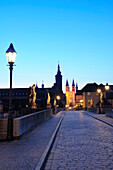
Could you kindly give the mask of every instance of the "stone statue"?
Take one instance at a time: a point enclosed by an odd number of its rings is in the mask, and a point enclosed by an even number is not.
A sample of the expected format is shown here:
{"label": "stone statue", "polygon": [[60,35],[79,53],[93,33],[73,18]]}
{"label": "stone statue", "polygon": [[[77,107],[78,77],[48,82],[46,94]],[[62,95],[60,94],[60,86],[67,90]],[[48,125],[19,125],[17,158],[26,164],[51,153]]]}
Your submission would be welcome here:
{"label": "stone statue", "polygon": [[29,98],[29,106],[32,108],[36,108],[36,103],[35,102],[36,98],[35,85],[35,84],[31,87],[32,86],[29,87],[30,91]]}
{"label": "stone statue", "polygon": [[47,94],[47,108],[51,108],[50,98],[50,94],[48,92]]}
{"label": "stone statue", "polygon": [[54,105],[56,108],[56,99],[54,99]]}

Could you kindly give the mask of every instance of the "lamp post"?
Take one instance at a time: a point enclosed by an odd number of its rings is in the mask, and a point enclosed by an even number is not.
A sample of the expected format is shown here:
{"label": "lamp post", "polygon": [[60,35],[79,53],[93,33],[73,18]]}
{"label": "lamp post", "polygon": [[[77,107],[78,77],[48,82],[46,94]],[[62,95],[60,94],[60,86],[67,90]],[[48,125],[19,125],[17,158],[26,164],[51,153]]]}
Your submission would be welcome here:
{"label": "lamp post", "polygon": [[99,115],[101,113],[100,106],[100,97],[101,89],[98,88],[97,91],[99,95]]}
{"label": "lamp post", "polygon": [[10,85],[9,100],[9,107],[8,122],[7,137],[8,140],[12,140],[13,136],[13,125],[12,110],[12,75],[13,65],[15,62],[17,53],[16,52],[14,48],[12,42],[6,52],[7,60],[9,64],[8,67],[9,65],[10,73]]}
{"label": "lamp post", "polygon": [[58,107],[59,105],[60,96],[57,96],[56,98],[58,101]]}
{"label": "lamp post", "polygon": [[[107,92],[108,92],[110,88],[107,82],[105,86],[106,94],[106,105],[108,103],[107,100]],[[106,107],[107,109],[107,106]]]}

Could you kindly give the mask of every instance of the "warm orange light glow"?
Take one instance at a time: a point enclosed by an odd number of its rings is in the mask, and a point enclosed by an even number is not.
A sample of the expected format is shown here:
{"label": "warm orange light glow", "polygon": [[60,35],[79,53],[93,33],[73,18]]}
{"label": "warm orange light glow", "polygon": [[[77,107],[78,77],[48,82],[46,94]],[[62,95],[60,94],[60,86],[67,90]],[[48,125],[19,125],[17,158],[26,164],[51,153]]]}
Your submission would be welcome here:
{"label": "warm orange light glow", "polygon": [[97,92],[100,93],[101,93],[101,89],[97,89]]}
{"label": "warm orange light glow", "polygon": [[55,97],[58,99],[56,100],[60,100],[60,96]]}
{"label": "warm orange light glow", "polygon": [[66,108],[70,107],[68,106],[70,105],[65,105]]}
{"label": "warm orange light glow", "polygon": [[84,100],[80,100],[80,103],[84,102],[82,101]]}
{"label": "warm orange light glow", "polygon": [[106,83],[105,87],[105,91],[106,89],[108,91],[110,87],[109,87],[108,83]]}

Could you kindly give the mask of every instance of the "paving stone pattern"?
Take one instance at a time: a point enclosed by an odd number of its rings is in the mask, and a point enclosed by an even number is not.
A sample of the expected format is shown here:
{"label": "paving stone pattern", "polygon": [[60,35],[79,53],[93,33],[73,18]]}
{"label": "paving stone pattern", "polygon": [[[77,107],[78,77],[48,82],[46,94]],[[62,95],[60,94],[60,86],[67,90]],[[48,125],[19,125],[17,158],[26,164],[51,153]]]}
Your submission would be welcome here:
{"label": "paving stone pattern", "polygon": [[90,112],[84,111],[84,113],[88,114],[99,119],[109,123],[113,125],[113,118],[108,117],[107,118],[105,114],[101,114]]}
{"label": "paving stone pattern", "polygon": [[36,128],[30,133],[24,137],[20,140],[13,141],[9,142],[0,142],[0,170],[34,170],[39,161],[41,156],[47,145],[58,123],[63,112],[61,112],[57,114],[57,115],[40,125]]}
{"label": "paving stone pattern", "polygon": [[69,111],[71,112],[66,112],[66,113],[60,128],[49,156],[47,161],[46,163],[45,170],[76,170],[74,169],[81,170],[106,170],[113,169],[113,127],[110,126],[85,114],[82,112],[73,112]]}

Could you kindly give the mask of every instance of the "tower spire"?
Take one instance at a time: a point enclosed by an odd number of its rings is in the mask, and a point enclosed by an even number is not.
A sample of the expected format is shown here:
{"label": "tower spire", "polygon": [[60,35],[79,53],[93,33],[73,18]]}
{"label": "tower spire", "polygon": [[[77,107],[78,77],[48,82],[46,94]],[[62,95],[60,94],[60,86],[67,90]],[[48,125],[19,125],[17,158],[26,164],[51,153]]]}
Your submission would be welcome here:
{"label": "tower spire", "polygon": [[56,86],[60,89],[62,90],[62,77],[60,69],[60,66],[58,62],[58,68],[56,76],[55,75],[56,81]]}
{"label": "tower spire", "polygon": [[69,84],[67,79],[66,82],[66,92],[69,91]]}
{"label": "tower spire", "polygon": [[75,91],[75,85],[74,80],[73,78],[72,85],[72,91],[76,92]]}
{"label": "tower spire", "polygon": [[76,93],[78,89],[78,85],[76,81]]}
{"label": "tower spire", "polygon": [[37,82],[36,80],[36,84],[35,88],[38,88]]}
{"label": "tower spire", "polygon": [[72,86],[75,86],[74,80],[73,78]]}
{"label": "tower spire", "polygon": [[42,81],[42,88],[44,88],[44,81]]}
{"label": "tower spire", "polygon": [[60,66],[58,62],[58,69],[57,74],[61,74],[60,70]]}
{"label": "tower spire", "polygon": [[69,86],[68,80],[66,80],[66,86]]}

